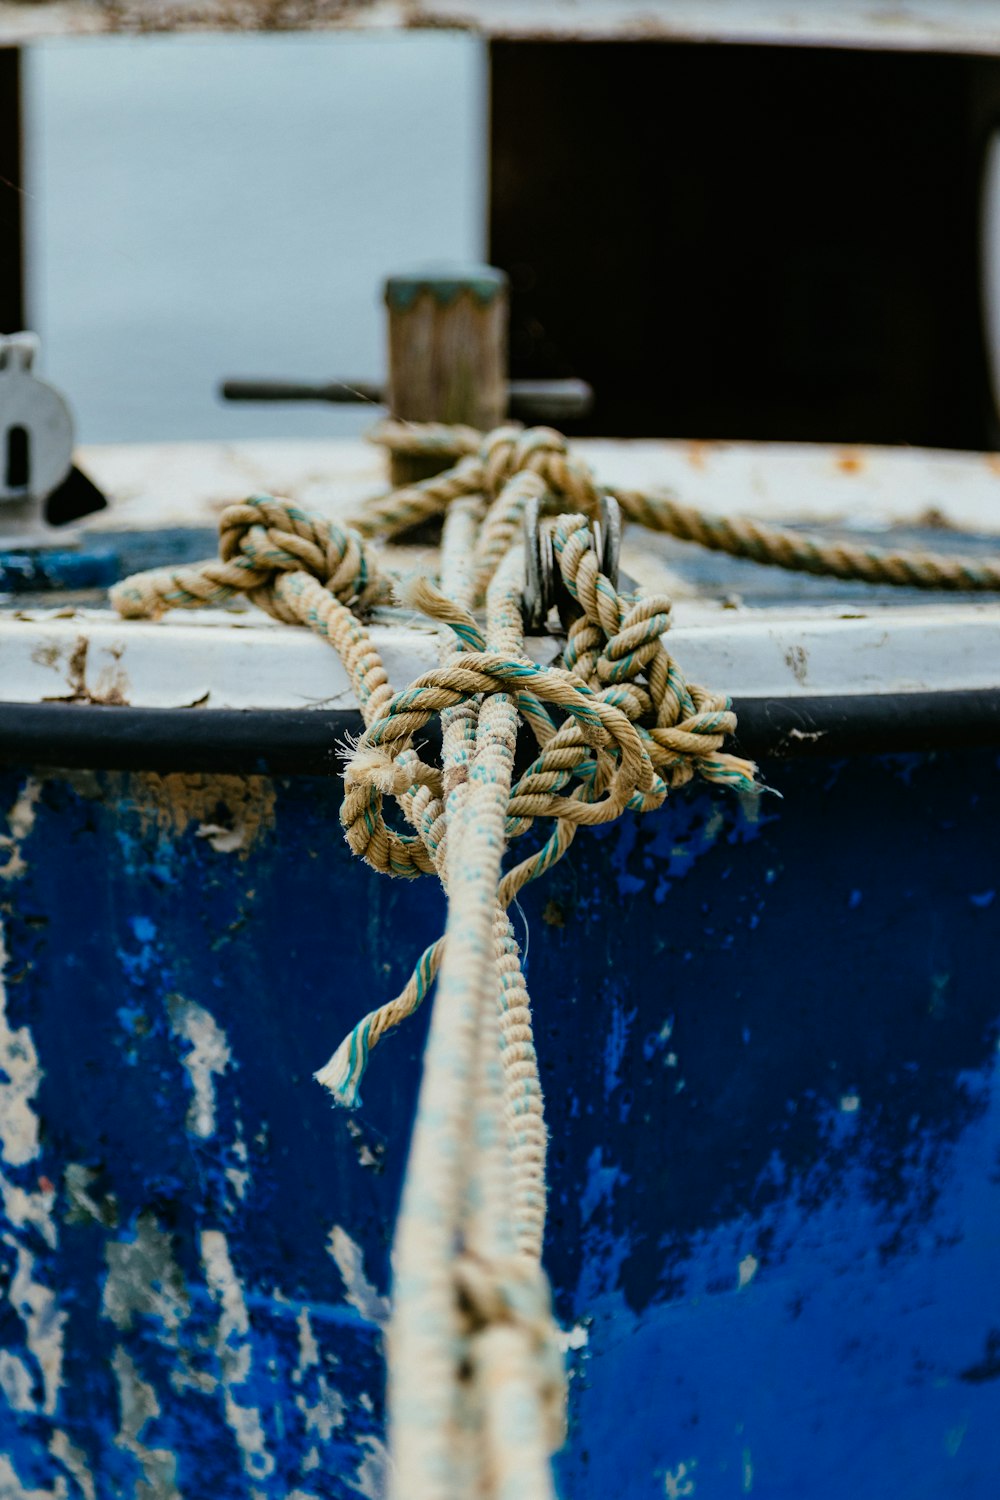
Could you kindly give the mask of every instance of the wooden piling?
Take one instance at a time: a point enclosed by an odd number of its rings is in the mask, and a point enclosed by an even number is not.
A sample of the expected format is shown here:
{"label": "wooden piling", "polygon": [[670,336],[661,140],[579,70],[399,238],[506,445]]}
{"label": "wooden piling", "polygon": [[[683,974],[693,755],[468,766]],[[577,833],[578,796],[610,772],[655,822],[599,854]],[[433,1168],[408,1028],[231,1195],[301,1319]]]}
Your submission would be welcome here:
{"label": "wooden piling", "polygon": [[[509,309],[508,279],[503,272],[485,265],[448,272],[432,272],[393,276],[386,281],[385,300],[388,312],[388,397],[391,414],[401,420],[461,423],[487,431],[503,420],[507,409],[507,340]],[[394,485],[412,483],[441,470],[448,464],[430,457],[399,454],[391,457],[391,478]]]}

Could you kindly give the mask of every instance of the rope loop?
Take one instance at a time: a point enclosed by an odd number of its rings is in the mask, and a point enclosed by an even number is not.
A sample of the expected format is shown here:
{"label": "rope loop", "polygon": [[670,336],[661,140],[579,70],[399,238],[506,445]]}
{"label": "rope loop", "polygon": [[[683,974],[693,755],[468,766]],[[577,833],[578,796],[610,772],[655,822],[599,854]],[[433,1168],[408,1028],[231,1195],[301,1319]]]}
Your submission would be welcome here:
{"label": "rope loop", "polygon": [[302,623],[302,610],[285,598],[278,586],[282,579],[298,573],[316,582],[338,602],[358,612],[392,597],[390,579],[379,571],[370,550],[356,531],[301,509],[289,501],[263,494],[226,508],[221,514],[219,558],[196,564],[153,570],[127,578],[112,588],[109,598],[119,613],[128,618],[157,618],[171,608],[221,607],[241,593],[276,618],[291,623]]}
{"label": "rope loop", "polygon": [[363,602],[377,573],[358,534],[318,515],[304,511],[290,502],[261,494],[226,508],[220,518],[220,558],[226,562],[238,562],[272,581],[275,573],[306,571],[347,606]]}

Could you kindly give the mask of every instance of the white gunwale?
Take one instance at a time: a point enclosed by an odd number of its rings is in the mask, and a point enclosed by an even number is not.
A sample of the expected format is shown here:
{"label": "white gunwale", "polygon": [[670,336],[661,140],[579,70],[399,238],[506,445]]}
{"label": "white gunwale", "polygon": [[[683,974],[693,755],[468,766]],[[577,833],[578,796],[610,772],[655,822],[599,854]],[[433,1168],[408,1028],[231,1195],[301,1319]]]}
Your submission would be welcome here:
{"label": "white gunwale", "polygon": [[[928,594],[926,602],[895,603],[891,588],[862,603],[723,608],[720,601],[678,585],[665,542],[632,527],[622,563],[640,582],[678,595],[668,644],[691,679],[739,698],[781,698],[1000,688],[1000,602],[971,603]],[[177,613],[158,623],[121,621],[106,609],[19,609],[13,598],[0,612],[0,703],[127,703],[134,707],[261,709],[349,708],[353,700],[335,653],[307,632],[278,625],[256,610]],[[751,513],[764,520],[861,526],[891,545],[893,528],[927,521],[1000,534],[1000,467],[995,456],[914,450],[760,444],[585,440],[576,445],[604,481],[624,486],[661,486],[711,510]],[[368,444],[353,440],[285,443],[135,445],[82,449],[78,460],[112,497],[108,510],[87,522],[95,541],[116,531],[150,532],[165,527],[214,527],[224,505],[259,490],[282,493],[341,519],[385,486],[383,455]],[[434,634],[412,616],[399,614],[373,628],[394,684],[400,687],[437,662]],[[548,636],[529,643],[537,660],[552,660],[560,643]],[[410,567],[427,565],[427,549],[408,549],[401,557]]]}

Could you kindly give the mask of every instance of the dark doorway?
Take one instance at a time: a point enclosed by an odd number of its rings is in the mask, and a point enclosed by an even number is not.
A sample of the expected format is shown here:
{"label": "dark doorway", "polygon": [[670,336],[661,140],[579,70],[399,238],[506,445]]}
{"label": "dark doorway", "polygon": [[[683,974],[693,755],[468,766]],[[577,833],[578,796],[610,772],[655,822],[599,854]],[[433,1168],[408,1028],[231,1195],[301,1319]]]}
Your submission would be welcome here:
{"label": "dark doorway", "polygon": [[969,96],[981,65],[961,57],[673,44],[515,43],[492,46],[492,137],[491,260],[511,273],[513,291],[512,362],[516,377],[574,374],[591,380],[598,396],[592,416],[576,430],[611,434],[986,447],[993,435],[977,290],[980,149]]}

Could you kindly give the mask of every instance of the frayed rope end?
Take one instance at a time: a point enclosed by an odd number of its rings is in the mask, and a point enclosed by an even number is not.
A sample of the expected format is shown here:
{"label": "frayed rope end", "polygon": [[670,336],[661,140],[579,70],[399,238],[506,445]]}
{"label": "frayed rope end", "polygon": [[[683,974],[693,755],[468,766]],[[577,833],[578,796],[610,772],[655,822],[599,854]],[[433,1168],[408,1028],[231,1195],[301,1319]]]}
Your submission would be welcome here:
{"label": "frayed rope end", "polygon": [[375,787],[379,791],[387,794],[405,792],[413,781],[382,746],[363,745],[354,750],[345,769],[345,780],[352,783]]}
{"label": "frayed rope end", "polygon": [[360,1086],[367,1065],[369,1048],[367,1039],[368,1021],[367,1017],[340,1044],[324,1067],[313,1074],[315,1080],[330,1092],[338,1105],[348,1109],[356,1108],[361,1105]]}

